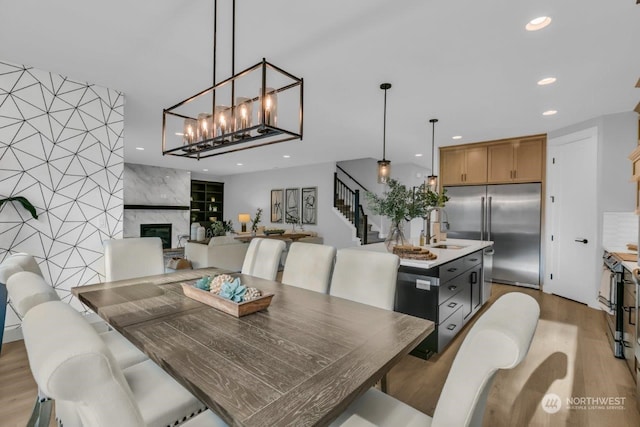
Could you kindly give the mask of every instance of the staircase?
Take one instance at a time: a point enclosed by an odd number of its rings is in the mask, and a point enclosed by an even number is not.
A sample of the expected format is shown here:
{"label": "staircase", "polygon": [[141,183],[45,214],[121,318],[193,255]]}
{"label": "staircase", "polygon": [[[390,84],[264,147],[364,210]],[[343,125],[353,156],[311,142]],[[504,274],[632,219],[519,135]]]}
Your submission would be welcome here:
{"label": "staircase", "polygon": [[[377,231],[372,230],[372,225],[368,223],[367,217],[360,202],[360,190],[353,190],[341,180],[338,178],[337,173],[334,173],[334,207],[341,212],[343,216],[353,224],[356,229],[356,235],[360,240],[362,245],[383,241],[383,239],[380,239]],[[341,169],[345,174],[347,173]]]}

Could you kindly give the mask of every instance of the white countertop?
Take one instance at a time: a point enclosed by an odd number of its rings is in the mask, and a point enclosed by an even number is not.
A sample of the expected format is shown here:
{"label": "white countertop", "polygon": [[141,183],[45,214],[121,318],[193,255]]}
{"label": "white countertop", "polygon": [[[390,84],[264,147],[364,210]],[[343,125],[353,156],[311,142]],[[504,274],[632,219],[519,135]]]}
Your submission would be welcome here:
{"label": "white countertop", "polygon": [[[605,245],[602,248],[606,251],[611,253],[615,252],[626,253],[637,253],[637,251],[631,251],[625,247],[619,246],[621,247]],[[627,261],[623,261],[622,264],[624,268],[631,272],[634,269],[639,267],[638,263],[634,262]]]}
{"label": "white countertop", "polygon": [[[434,260],[427,261],[408,259],[401,259],[400,265],[419,268],[423,268],[427,269],[444,264],[474,252],[493,245],[493,241],[485,241],[458,239],[448,239],[429,246],[424,246],[438,257]],[[368,250],[379,252],[388,252],[384,243],[375,243],[357,247],[352,249]],[[464,246],[462,249],[443,249],[433,248],[432,246],[443,245],[441,244]]]}

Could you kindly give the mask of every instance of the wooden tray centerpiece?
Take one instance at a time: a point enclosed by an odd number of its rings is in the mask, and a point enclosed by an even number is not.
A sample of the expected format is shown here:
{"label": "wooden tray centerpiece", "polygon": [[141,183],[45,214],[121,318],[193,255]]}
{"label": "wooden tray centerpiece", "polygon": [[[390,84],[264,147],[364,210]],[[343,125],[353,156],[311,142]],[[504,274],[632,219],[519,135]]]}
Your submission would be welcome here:
{"label": "wooden tray centerpiece", "polygon": [[418,260],[435,260],[438,256],[427,249],[418,246],[406,245],[398,245],[393,248],[393,253],[399,256],[400,258]]}
{"label": "wooden tray centerpiece", "polygon": [[181,283],[184,295],[221,311],[239,318],[240,317],[265,309],[269,306],[274,295],[273,293],[263,293],[256,288],[247,288],[241,285],[239,278],[234,278],[225,274],[212,277],[204,277],[196,281]]}
{"label": "wooden tray centerpiece", "polygon": [[268,236],[269,235],[283,235],[285,231],[284,229],[266,229],[265,231],[264,229],[264,234]]}

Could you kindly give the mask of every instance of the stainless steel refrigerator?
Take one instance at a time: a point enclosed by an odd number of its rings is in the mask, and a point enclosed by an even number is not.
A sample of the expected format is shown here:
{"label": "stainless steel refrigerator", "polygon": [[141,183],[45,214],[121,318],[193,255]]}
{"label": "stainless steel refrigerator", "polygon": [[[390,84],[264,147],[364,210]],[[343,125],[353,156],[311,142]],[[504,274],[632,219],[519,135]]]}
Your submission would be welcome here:
{"label": "stainless steel refrigerator", "polygon": [[498,185],[445,187],[450,198],[445,207],[450,228],[447,232],[447,237],[452,238],[494,241],[494,248],[492,278],[494,282],[538,288],[540,284],[541,195],[541,185],[536,183]]}

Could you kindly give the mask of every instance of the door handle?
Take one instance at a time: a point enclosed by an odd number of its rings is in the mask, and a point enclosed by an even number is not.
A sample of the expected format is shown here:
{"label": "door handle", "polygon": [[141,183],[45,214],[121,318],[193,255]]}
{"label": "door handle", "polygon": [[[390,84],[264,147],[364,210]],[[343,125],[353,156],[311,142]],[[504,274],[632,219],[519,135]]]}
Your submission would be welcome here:
{"label": "door handle", "polygon": [[492,211],[492,197],[488,197],[487,221],[487,240],[491,240],[491,233]]}
{"label": "door handle", "polygon": [[588,240],[586,239],[576,239],[573,241],[585,244],[589,243],[588,242]]}
{"label": "door handle", "polygon": [[628,314],[628,321],[629,325],[635,326],[635,322],[632,321],[632,313],[635,308],[634,306],[629,306],[627,307],[623,307],[623,311],[627,312]]}
{"label": "door handle", "polygon": [[486,227],[485,212],[486,214],[485,205],[485,197],[481,197],[481,217],[480,236],[480,240],[484,242],[484,235]]}

